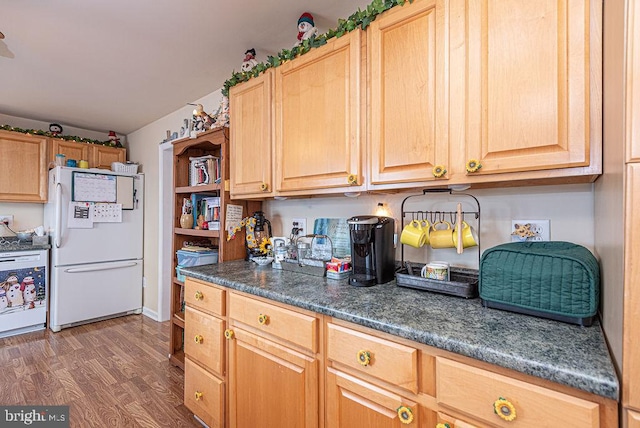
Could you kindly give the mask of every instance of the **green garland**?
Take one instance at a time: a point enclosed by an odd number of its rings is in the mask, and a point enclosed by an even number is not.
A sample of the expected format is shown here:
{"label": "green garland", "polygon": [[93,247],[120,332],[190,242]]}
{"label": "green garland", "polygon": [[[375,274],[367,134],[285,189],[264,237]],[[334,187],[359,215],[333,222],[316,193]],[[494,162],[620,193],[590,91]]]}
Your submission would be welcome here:
{"label": "green garland", "polygon": [[49,131],[45,131],[33,129],[24,129],[7,125],[0,125],[0,130],[12,131],[21,133],[26,134],[36,135],[76,142],[92,144],[115,147],[115,143],[110,140],[104,141],[95,140],[87,138],[75,136],[65,135],[55,135]]}
{"label": "green garland", "polygon": [[396,6],[403,6],[407,1],[412,4],[413,0],[375,0],[364,10],[358,10],[346,19],[339,19],[337,28],[328,30],[325,34],[311,37],[305,40],[298,46],[291,49],[284,49],[275,56],[268,56],[266,63],[259,63],[251,70],[247,72],[233,72],[231,78],[225,81],[222,93],[224,96],[228,96],[229,89],[238,84],[258,76],[270,68],[274,68],[279,66],[285,62],[293,59],[327,43],[329,39],[342,37],[345,34],[354,30],[359,27],[365,30],[375,19],[380,14]]}

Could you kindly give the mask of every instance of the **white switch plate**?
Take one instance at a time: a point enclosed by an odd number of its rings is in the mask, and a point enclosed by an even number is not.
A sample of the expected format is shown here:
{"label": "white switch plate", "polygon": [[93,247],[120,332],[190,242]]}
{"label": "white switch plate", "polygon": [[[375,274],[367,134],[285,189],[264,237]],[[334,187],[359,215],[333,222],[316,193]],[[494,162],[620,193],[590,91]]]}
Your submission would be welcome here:
{"label": "white switch plate", "polygon": [[550,241],[550,220],[512,220],[511,237],[511,242],[528,241]]}

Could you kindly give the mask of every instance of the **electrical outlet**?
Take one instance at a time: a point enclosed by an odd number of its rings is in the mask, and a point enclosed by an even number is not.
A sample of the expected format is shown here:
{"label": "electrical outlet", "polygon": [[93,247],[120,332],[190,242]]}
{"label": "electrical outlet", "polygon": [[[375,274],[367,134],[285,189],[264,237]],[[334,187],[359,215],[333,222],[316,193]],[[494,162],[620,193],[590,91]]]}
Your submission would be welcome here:
{"label": "electrical outlet", "polygon": [[311,233],[307,229],[307,222],[306,218],[293,218],[292,222],[293,224],[293,228],[297,228],[298,230],[297,236],[303,236]]}
{"label": "electrical outlet", "polygon": [[10,228],[13,226],[13,215],[0,215],[0,223],[2,223],[6,225]]}
{"label": "electrical outlet", "polygon": [[512,220],[511,239],[512,242],[523,241],[550,241],[550,220]]}

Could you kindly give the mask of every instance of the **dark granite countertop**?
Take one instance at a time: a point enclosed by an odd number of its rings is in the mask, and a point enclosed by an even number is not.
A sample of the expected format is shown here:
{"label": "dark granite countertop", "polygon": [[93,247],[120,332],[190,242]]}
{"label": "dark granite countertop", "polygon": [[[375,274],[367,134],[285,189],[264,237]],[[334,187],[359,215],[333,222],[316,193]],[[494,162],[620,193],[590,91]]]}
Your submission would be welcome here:
{"label": "dark granite countertop", "polygon": [[350,286],[346,280],[335,280],[275,269],[269,265],[261,267],[252,262],[234,261],[219,264],[182,268],[181,272],[189,276],[216,283],[233,289],[330,316],[445,350],[569,386],[615,400],[619,400],[619,384],[600,325],[597,321],[589,328],[483,307],[479,299],[467,299],[400,287],[395,282],[364,288]]}
{"label": "dark granite countertop", "polygon": [[51,248],[51,244],[37,245],[33,245],[32,241],[20,241],[15,237],[0,237],[0,253],[20,251],[47,250]]}

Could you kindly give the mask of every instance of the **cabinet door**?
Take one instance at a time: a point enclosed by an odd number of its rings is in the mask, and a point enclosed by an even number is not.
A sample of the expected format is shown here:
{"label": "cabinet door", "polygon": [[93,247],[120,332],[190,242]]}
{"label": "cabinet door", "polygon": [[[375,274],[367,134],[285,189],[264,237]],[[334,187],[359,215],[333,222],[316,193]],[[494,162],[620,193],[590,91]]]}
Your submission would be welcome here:
{"label": "cabinet door", "polygon": [[[383,428],[422,427],[419,418],[420,412],[417,403],[373,385],[357,378],[330,368],[327,369],[326,386],[327,426],[335,428]],[[403,421],[398,413],[402,413]]]}
{"label": "cabinet door", "polygon": [[231,89],[229,93],[230,115],[230,185],[231,197],[238,197],[256,196],[260,197],[273,196],[274,188],[273,184],[272,153],[273,149],[272,122],[273,99],[272,88],[273,70],[269,70],[263,74]]}
{"label": "cabinet door", "polygon": [[276,68],[276,121],[276,191],[284,193],[313,190],[317,193],[323,193],[323,189],[332,189],[326,191],[353,190],[362,185],[361,144],[361,30],[355,30],[340,38],[331,39],[327,44]]}
{"label": "cabinet door", "polygon": [[627,164],[626,175],[625,229],[627,234],[625,238],[625,266],[624,317],[623,370],[623,404],[636,409],[640,409],[640,344],[637,339],[640,334],[640,265],[638,261],[638,253],[640,249],[640,230],[637,223],[640,218],[640,164]]}
{"label": "cabinet door", "polygon": [[51,149],[49,153],[49,163],[54,163],[56,154],[64,154],[66,160],[70,159],[78,161],[85,160],[89,161],[89,151],[92,146],[86,143],[81,143],[70,141],[55,139],[55,138],[51,140]]}
{"label": "cabinet door", "polygon": [[110,169],[113,162],[119,162],[124,163],[126,160],[126,149],[97,145],[92,145],[90,165],[91,168]]}
{"label": "cabinet door", "polygon": [[433,168],[438,165],[448,168],[449,105],[447,44],[448,32],[445,27],[445,8],[442,0],[418,0],[413,3],[394,8],[373,22],[367,32],[368,36],[370,101],[368,105],[370,136],[370,181],[372,185],[389,183],[434,180]]}
{"label": "cabinet door", "polygon": [[46,202],[47,196],[47,141],[45,137],[32,136],[19,133],[0,131],[0,201],[11,202]]}
{"label": "cabinet door", "polygon": [[[477,0],[464,2],[464,10],[452,12],[467,19],[464,39],[468,45],[466,51],[465,120],[460,122],[466,126],[466,163],[473,159],[480,161],[481,167],[475,174],[539,170],[589,165],[590,134],[590,58],[589,29],[590,15],[590,2],[582,0],[559,1],[555,0]],[[456,165],[460,170],[464,171],[464,165]]]}
{"label": "cabinet door", "polygon": [[318,363],[314,358],[301,354],[242,330],[234,328],[234,338],[229,343],[229,350],[230,424],[231,428],[278,427],[297,428],[315,428],[319,425],[318,402],[319,398],[318,385]]}

